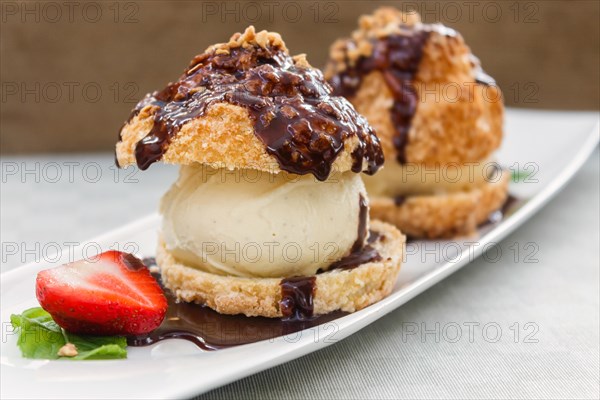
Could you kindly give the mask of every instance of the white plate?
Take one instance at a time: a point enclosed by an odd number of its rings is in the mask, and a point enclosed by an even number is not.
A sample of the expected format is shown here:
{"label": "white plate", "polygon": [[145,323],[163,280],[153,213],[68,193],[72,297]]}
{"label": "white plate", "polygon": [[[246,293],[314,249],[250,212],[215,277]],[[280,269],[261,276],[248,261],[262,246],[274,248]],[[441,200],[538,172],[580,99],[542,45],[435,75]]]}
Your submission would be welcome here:
{"label": "white plate", "polygon": [[[522,170],[536,171],[529,181],[512,185],[511,193],[524,200],[502,222],[482,229],[480,238],[454,242],[416,242],[407,246],[408,255],[393,293],[387,298],[365,309],[327,324],[289,336],[213,352],[206,352],[183,340],[167,340],[151,347],[129,348],[128,360],[75,362],[69,361],[28,360],[21,357],[9,324],[9,315],[36,305],[34,283],[37,271],[47,268],[47,264],[29,264],[1,275],[2,325],[1,364],[1,398],[143,398],[190,397],[322,348],[348,336],[393,310],[454,272],[514,230],[544,205],[575,173],[597,145],[599,139],[598,114],[508,110],[505,141],[497,157],[503,166],[518,166]],[[128,243],[136,243],[141,256],[153,255],[159,216],[152,215],[88,242],[99,244],[103,249],[114,248],[116,243],[126,251]],[[57,264],[82,255],[86,251],[92,254],[98,250],[96,245],[84,245],[73,252],[57,255]]]}

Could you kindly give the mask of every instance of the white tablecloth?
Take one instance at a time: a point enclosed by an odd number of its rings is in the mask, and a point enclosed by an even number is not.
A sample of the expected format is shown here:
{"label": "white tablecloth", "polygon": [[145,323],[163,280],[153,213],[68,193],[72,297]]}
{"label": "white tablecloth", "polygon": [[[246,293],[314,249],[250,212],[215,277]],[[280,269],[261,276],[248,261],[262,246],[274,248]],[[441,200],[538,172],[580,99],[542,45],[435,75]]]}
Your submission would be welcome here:
{"label": "white tablecloth", "polygon": [[[570,184],[548,205],[527,223],[501,243],[502,256],[495,262],[481,258],[397,310],[349,338],[326,349],[218,389],[198,398],[501,398],[600,398],[599,361],[599,247],[600,237],[599,154],[597,150]],[[110,154],[84,156],[2,157],[1,223],[3,272],[52,250],[54,246],[90,238],[156,210],[159,198],[176,176],[175,169],[157,165],[145,172],[115,174]]]}

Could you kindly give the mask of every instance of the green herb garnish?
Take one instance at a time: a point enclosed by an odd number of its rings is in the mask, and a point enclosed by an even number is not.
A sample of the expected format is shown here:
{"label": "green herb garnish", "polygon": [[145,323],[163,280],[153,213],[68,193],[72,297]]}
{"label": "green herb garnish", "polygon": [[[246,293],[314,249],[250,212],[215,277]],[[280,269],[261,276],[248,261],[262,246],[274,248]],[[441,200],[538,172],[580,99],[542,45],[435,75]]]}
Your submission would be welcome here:
{"label": "green herb garnish", "polygon": [[[118,359],[127,358],[126,337],[114,336],[98,336],[78,335],[67,332],[58,325],[46,311],[39,307],[26,310],[20,315],[11,314],[11,323],[18,336],[17,344],[24,358],[43,359],[58,359],[85,360],[110,359]],[[72,356],[59,356],[59,352],[68,342],[75,346],[77,354]]]}
{"label": "green herb garnish", "polygon": [[512,177],[512,181],[516,183],[525,181],[528,177],[532,175],[532,171],[517,170],[513,170],[511,171]]}

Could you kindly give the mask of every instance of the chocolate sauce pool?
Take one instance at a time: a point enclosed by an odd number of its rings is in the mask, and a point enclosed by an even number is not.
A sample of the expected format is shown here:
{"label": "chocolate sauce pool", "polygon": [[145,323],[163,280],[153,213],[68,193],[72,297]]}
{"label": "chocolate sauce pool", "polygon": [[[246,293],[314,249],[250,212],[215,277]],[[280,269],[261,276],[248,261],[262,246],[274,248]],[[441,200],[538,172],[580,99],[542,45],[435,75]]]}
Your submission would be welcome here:
{"label": "chocolate sauce pool", "polygon": [[242,47],[229,49],[229,54],[210,52],[196,56],[181,78],[162,90],[149,95],[137,104],[129,120],[150,105],[155,123],[150,132],[136,144],[135,155],[138,167],[143,170],[162,158],[172,139],[184,124],[203,115],[209,106],[218,103],[227,103],[243,107],[247,110],[254,123],[254,133],[264,143],[267,152],[276,158],[281,169],[299,175],[311,173],[319,180],[324,180],[329,176],[335,158],[344,148],[344,143],[350,136],[358,136],[358,144],[352,153],[353,162],[352,171],[361,172],[365,160],[368,174],[374,174],[383,164],[383,154],[377,138],[365,119],[357,113],[346,99],[332,95],[332,91],[319,70],[296,66],[287,51],[275,46],[264,47],[256,46],[249,48]]}
{"label": "chocolate sauce pool", "polygon": [[[129,346],[144,346],[151,345],[166,339],[182,339],[190,341],[205,350],[215,350],[272,339],[291,334],[320,325],[329,323],[348,314],[344,312],[338,311],[323,315],[314,316],[312,300],[315,288],[314,283],[316,277],[299,277],[283,279],[281,283],[282,289],[282,310],[285,316],[281,318],[249,317],[242,315],[229,315],[221,314],[203,305],[181,302],[177,302],[171,291],[162,285],[160,274],[153,274],[163,289],[167,298],[168,306],[166,317],[160,326],[152,332],[146,335],[127,338]],[[155,265],[155,260],[147,257],[143,262],[148,266]],[[374,249],[367,245],[366,251],[370,255],[364,258],[372,258]],[[327,325],[322,329],[334,331],[335,327]],[[378,234],[374,233],[371,237],[378,239]],[[376,251],[376,257],[380,257]]]}
{"label": "chocolate sauce pool", "polygon": [[[220,314],[205,306],[191,303],[177,302],[171,291],[163,287],[168,303],[167,313],[164,321],[157,329],[146,335],[128,338],[128,346],[147,346],[168,339],[184,339],[190,341],[205,350],[216,350],[275,338],[291,334],[323,324],[330,322],[348,314],[342,312],[338,312],[302,319],[283,319],[259,317],[247,317],[243,315],[228,315]],[[162,285],[159,274],[154,274],[155,278]],[[327,325],[323,328],[327,331]]]}

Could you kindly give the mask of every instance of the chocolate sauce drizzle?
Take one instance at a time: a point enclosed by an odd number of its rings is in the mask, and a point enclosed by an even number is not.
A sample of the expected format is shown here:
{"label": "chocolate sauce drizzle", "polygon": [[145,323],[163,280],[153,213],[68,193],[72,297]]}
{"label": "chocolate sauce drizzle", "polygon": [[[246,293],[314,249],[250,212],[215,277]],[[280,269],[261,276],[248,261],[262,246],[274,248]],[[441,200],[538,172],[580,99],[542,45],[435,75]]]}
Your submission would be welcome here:
{"label": "chocolate sauce drizzle", "polygon": [[333,263],[328,270],[338,269],[347,270],[353,269],[368,262],[380,261],[382,258],[378,251],[370,245],[366,245],[361,251],[353,253]]}
{"label": "chocolate sauce drizzle", "polygon": [[400,206],[404,204],[406,202],[407,198],[407,196],[405,195],[398,195],[393,198],[395,206]]}
{"label": "chocolate sauce drizzle", "polygon": [[359,195],[359,216],[357,238],[351,249],[351,253],[355,253],[360,251],[363,247],[365,243],[365,239],[367,238],[368,230],[367,224],[368,222],[368,202],[361,192]]}
{"label": "chocolate sauce drizzle", "polygon": [[381,257],[377,250],[369,245],[385,237],[374,231],[368,230],[367,226],[368,218],[368,205],[367,200],[360,194],[359,203],[360,208],[357,240],[352,247],[350,254],[331,264],[328,270],[339,269],[347,270],[355,268],[365,263],[375,261],[380,261]]}
{"label": "chocolate sauce drizzle", "polygon": [[123,263],[129,270],[136,271],[146,268],[146,264],[141,260],[135,256],[129,253],[120,253],[120,258]]}
{"label": "chocolate sauce drizzle", "polygon": [[363,77],[373,71],[381,72],[394,98],[391,112],[391,116],[396,132],[392,142],[397,150],[397,161],[404,164],[406,160],[405,149],[412,119],[416,111],[418,100],[418,95],[412,83],[417,72],[423,53],[424,46],[429,36],[429,30],[423,29],[412,29],[403,34],[392,35],[371,41],[374,49],[369,57],[360,57],[353,67],[348,68],[331,79],[330,83],[334,89],[334,93],[348,98],[353,96],[361,85]]}
{"label": "chocolate sauce drizzle", "polygon": [[[354,96],[359,88],[365,75],[375,71],[381,72],[386,83],[392,94],[394,101],[391,111],[391,118],[396,132],[393,138],[393,144],[397,151],[397,160],[401,163],[407,163],[406,148],[412,120],[418,105],[418,94],[414,87],[413,82],[421,61],[424,47],[431,33],[435,32],[441,35],[452,37],[458,35],[455,31],[438,24],[426,24],[413,27],[403,27],[403,34],[395,34],[372,40],[373,51],[369,57],[361,57],[350,67],[332,77],[329,82],[334,89],[334,94],[350,98]],[[474,70],[476,83],[484,85],[494,85],[495,81],[483,71],[478,60],[475,56],[471,56]],[[346,65],[350,64],[346,59]]]}
{"label": "chocolate sauce drizzle", "polygon": [[[316,279],[313,275],[309,277],[295,277],[282,279],[281,283],[282,299],[280,302],[280,308],[285,318],[300,319],[306,319],[312,317],[314,309],[313,306],[313,299],[316,288]],[[377,250],[370,245],[381,237],[378,233],[368,230],[367,224],[368,220],[368,204],[366,199],[361,193],[359,196],[359,216],[357,238],[350,250],[350,254],[335,262],[329,266],[328,270],[338,269],[349,270],[368,262],[381,260],[381,257]],[[369,239],[366,238],[370,232]]]}
{"label": "chocolate sauce drizzle", "polygon": [[282,297],[280,301],[280,309],[285,319],[291,319],[302,320],[312,318],[314,310],[313,298],[316,290],[316,276],[308,277],[294,277],[282,279],[280,284]]}
{"label": "chocolate sauce drizzle", "polygon": [[270,45],[265,48],[256,45],[249,48],[243,47],[231,48],[228,53],[216,53],[215,49],[196,56],[179,80],[160,91],[148,95],[135,107],[130,120],[144,108],[150,106],[154,116],[154,123],[150,132],[136,144],[135,155],[138,167],[143,170],[162,158],[172,139],[186,122],[202,116],[208,107],[216,103],[227,103],[244,107],[254,122],[254,133],[264,143],[267,152],[276,158],[281,169],[299,175],[311,173],[319,180],[325,180],[330,174],[333,162],[344,147],[345,139],[355,135],[359,138],[359,143],[352,154],[353,160],[352,171],[359,172],[363,170],[363,160],[367,165],[366,173],[373,174],[383,165],[383,155],[377,138],[365,119],[357,113],[346,99],[332,95],[332,91],[319,70],[295,65],[294,61],[285,50],[275,45]]}
{"label": "chocolate sauce drizzle", "polygon": [[366,242],[361,249],[353,252],[339,260],[333,263],[329,266],[328,271],[336,269],[350,270],[355,268],[368,262],[380,261],[382,258],[378,251],[370,245],[378,241],[384,242],[386,237],[375,231],[369,230],[369,235]]}

